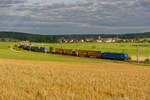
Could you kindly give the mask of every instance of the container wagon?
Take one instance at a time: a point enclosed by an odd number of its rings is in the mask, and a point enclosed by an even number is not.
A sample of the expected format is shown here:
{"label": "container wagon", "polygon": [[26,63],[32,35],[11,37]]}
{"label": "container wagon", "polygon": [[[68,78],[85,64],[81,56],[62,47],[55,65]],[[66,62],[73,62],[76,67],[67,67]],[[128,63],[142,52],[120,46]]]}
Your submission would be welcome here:
{"label": "container wagon", "polygon": [[26,46],[25,50],[31,50],[31,46]]}
{"label": "container wagon", "polygon": [[65,55],[72,55],[72,52],[74,52],[70,49],[64,49],[63,52]]}
{"label": "container wagon", "polygon": [[58,54],[63,54],[63,49],[55,48],[55,53]]}
{"label": "container wagon", "polygon": [[128,60],[129,58],[128,54],[126,53],[116,53],[104,52],[103,54],[102,52],[101,58],[106,59],[110,59],[123,60]]}
{"label": "container wagon", "polygon": [[25,51],[26,49],[26,45],[23,45],[22,49],[23,48]]}
{"label": "container wagon", "polygon": [[40,47],[36,47],[32,46],[31,49],[31,51],[40,52]]}
{"label": "container wagon", "polygon": [[99,58],[101,57],[101,52],[99,51],[87,51],[88,56],[91,57],[91,56]]}
{"label": "container wagon", "polygon": [[40,52],[44,52],[44,53],[48,52],[48,48],[44,47],[40,47]]}
{"label": "container wagon", "polygon": [[87,51],[85,50],[76,50],[76,52],[75,52],[77,56],[87,56]]}

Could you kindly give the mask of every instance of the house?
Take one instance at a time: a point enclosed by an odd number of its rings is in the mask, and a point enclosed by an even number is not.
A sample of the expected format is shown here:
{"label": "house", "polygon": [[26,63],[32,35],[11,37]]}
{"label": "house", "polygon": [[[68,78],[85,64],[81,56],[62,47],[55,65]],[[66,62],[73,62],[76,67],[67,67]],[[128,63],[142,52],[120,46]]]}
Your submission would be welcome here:
{"label": "house", "polygon": [[94,39],[93,42],[102,42],[102,40],[98,39]]}
{"label": "house", "polygon": [[73,43],[75,41],[72,39],[64,39],[63,42],[66,43]]}
{"label": "house", "polygon": [[116,41],[112,38],[103,38],[102,41],[104,42],[111,43],[109,42],[114,42]]}
{"label": "house", "polygon": [[74,42],[77,43],[80,41],[76,39],[75,38]]}
{"label": "house", "polygon": [[98,36],[98,40],[101,40],[103,38],[100,36]]}
{"label": "house", "polygon": [[124,40],[119,38],[115,38],[115,40],[114,38],[115,42],[124,42]]}
{"label": "house", "polygon": [[69,39],[69,43],[73,43],[75,41],[73,39]]}
{"label": "house", "polygon": [[96,42],[102,42],[102,40],[97,39]]}
{"label": "house", "polygon": [[131,39],[127,41],[131,42],[129,43],[133,43],[135,41]]}
{"label": "house", "polygon": [[68,39],[64,39],[63,41],[64,43],[68,43],[70,41]]}
{"label": "house", "polygon": [[59,38],[58,43],[62,43],[62,40],[60,39]]}
{"label": "house", "polygon": [[86,38],[85,41],[88,42],[93,42],[94,39],[92,38]]}
{"label": "house", "polygon": [[83,43],[84,41],[84,39],[80,39],[77,41]]}

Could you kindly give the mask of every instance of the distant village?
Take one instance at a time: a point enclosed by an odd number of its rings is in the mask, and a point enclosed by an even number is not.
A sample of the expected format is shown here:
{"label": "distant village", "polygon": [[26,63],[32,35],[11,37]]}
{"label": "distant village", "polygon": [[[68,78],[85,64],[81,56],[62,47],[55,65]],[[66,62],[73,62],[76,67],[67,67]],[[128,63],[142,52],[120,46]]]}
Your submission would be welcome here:
{"label": "distant village", "polygon": [[[58,41],[57,39],[58,43],[77,43],[92,42],[97,42],[101,43],[99,42],[108,43],[119,43],[124,42],[127,43],[125,42],[132,43],[138,43],[149,42],[150,44],[150,38],[140,38],[136,39],[138,38],[132,39],[122,39],[117,37],[115,38],[103,38],[100,36],[96,37],[98,38],[91,38],[77,39],[58,39]],[[0,41],[11,42],[12,42],[21,41],[16,39],[10,38],[0,38]]]}
{"label": "distant village", "polygon": [[99,35],[96,39],[92,38],[78,39],[65,39],[61,40],[60,38],[59,43],[77,43],[90,42],[101,42],[108,43],[121,42],[131,42],[129,43],[138,42],[150,42],[150,39],[123,39],[116,37],[118,38],[103,38],[100,36]]}

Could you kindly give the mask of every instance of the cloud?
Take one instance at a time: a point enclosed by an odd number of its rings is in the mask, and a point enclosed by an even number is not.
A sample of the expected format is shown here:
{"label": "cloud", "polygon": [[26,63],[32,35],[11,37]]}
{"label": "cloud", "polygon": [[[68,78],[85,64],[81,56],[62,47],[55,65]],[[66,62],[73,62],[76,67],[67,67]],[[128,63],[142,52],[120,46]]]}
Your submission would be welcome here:
{"label": "cloud", "polygon": [[32,0],[0,0],[0,29],[16,31],[20,31],[33,33],[48,34],[58,34],[87,33],[112,33],[117,32],[121,33],[134,32],[143,32],[149,30],[150,26],[150,20],[149,22],[150,15],[149,10],[150,12],[150,1],[148,0],[75,0],[69,1],[55,2],[51,2],[51,0],[38,0],[38,2],[36,2]]}

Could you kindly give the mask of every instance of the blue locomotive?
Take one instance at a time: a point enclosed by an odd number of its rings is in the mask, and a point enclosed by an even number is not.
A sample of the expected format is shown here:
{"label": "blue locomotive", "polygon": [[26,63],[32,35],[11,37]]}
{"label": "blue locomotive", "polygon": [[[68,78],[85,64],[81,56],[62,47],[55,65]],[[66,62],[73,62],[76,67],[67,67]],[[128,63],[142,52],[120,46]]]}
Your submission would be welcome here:
{"label": "blue locomotive", "polygon": [[106,59],[110,59],[123,60],[128,60],[129,58],[128,54],[126,53],[114,53],[108,52],[104,52],[103,54],[102,52],[101,58]]}

